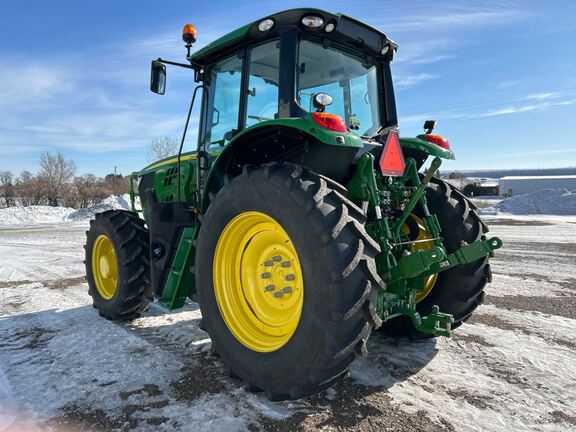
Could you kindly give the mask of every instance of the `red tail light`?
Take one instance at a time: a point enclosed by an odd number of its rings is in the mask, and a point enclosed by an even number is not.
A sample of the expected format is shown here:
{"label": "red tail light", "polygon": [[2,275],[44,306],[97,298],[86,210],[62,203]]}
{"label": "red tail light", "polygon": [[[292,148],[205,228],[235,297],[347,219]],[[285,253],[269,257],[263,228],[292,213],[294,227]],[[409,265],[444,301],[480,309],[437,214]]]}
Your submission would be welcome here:
{"label": "red tail light", "polygon": [[429,142],[437,145],[445,149],[450,149],[450,145],[447,139],[444,137],[440,135],[430,134],[427,134],[423,135],[424,139]]}
{"label": "red tail light", "polygon": [[389,131],[379,164],[383,175],[388,176],[400,176],[403,174],[405,167],[405,162],[398,136],[397,131]]}
{"label": "red tail light", "polygon": [[326,129],[342,133],[346,133],[347,131],[346,125],[343,119],[339,116],[335,114],[320,112],[314,112],[311,116],[314,121],[321,126]]}

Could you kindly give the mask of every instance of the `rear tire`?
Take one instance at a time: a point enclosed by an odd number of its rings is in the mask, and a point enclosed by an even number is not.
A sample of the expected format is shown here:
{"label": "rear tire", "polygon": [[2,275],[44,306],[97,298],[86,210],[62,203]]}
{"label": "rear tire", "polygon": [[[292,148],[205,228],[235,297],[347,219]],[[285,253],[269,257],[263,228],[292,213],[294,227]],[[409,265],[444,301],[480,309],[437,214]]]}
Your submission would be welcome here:
{"label": "rear tire", "polygon": [[[209,208],[204,216],[197,244],[196,283],[204,325],[212,340],[213,350],[222,360],[230,375],[239,377],[252,389],[263,389],[271,400],[298,399],[318,392],[331,386],[337,378],[343,375],[356,357],[367,353],[366,342],[373,327],[382,324],[375,312],[376,291],[384,285],[376,272],[373,258],[378,252],[378,246],[366,233],[363,226],[365,219],[361,210],[339,193],[331,181],[313,172],[294,165],[273,163],[259,168],[244,167],[243,173],[232,179],[226,179],[225,185],[211,200]],[[257,351],[240,342],[226,322],[220,309],[215,291],[214,274],[214,258],[218,243],[234,219],[249,212],[258,212],[273,218],[288,235],[297,254],[303,279],[303,306],[295,331],[283,345],[268,352]]]}
{"label": "rear tire", "polygon": [[[94,306],[99,312],[101,316],[114,321],[127,321],[139,317],[152,299],[150,286],[149,237],[143,221],[135,213],[122,210],[110,210],[102,213],[96,214],[95,219],[90,221],[90,229],[86,233],[85,257],[86,277]],[[116,273],[115,282],[109,291],[102,288],[102,278],[94,273],[100,271],[98,263],[93,259],[98,247],[99,239],[104,239],[113,249],[113,253],[109,254],[106,259],[110,260],[112,268],[115,260]]]}
{"label": "rear tire", "polygon": [[[475,262],[465,265],[457,266],[439,273],[435,284],[430,293],[421,301],[417,305],[417,311],[423,316],[430,313],[434,305],[439,305],[440,311],[452,314],[455,320],[451,328],[456,328],[466,321],[483,301],[485,285],[492,280],[488,256]],[[480,219],[475,211],[476,207],[458,190],[447,183],[437,178],[433,178],[426,190],[426,196],[430,213],[437,216],[442,232],[443,244],[449,254],[454,252],[462,246],[462,242],[471,243],[485,238],[488,228]],[[416,338],[432,337],[433,336],[417,331],[407,317],[398,317],[387,322],[382,326],[382,330],[389,335],[394,336]],[[422,211],[416,211],[417,216],[423,217]]]}

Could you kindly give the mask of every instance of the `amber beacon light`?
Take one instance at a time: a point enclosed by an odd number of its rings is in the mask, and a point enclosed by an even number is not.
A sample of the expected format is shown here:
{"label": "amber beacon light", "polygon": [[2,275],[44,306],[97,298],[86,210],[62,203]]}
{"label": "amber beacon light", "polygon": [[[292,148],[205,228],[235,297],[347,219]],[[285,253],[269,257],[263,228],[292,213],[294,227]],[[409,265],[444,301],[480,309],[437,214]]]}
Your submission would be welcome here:
{"label": "amber beacon light", "polygon": [[186,47],[190,47],[192,44],[196,42],[197,32],[197,31],[194,25],[190,24],[186,24],[183,28],[182,33],[182,38],[186,45]]}

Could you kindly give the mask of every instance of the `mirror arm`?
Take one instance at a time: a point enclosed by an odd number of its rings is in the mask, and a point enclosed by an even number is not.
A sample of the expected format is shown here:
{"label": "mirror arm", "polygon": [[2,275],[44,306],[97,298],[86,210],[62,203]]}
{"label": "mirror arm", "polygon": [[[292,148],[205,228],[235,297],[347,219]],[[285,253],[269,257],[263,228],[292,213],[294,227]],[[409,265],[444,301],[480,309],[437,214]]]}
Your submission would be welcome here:
{"label": "mirror arm", "polygon": [[190,65],[182,63],[175,62],[162,59],[163,58],[159,58],[155,61],[165,64],[177,66],[186,68],[191,69],[200,69],[200,65],[195,63],[191,63]]}
{"label": "mirror arm", "polygon": [[170,61],[160,58],[159,57],[156,61],[164,64],[176,66],[195,70],[195,82],[199,82],[204,80],[203,66],[190,60],[190,64],[187,64]]}

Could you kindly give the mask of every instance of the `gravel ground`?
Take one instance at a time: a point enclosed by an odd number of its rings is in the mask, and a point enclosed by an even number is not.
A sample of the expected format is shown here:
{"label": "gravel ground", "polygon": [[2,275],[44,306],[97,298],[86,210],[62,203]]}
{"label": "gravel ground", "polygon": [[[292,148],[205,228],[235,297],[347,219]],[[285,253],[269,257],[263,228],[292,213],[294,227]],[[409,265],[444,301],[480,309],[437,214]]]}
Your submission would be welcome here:
{"label": "gravel ground", "polygon": [[301,401],[272,403],[242,387],[242,383],[227,376],[219,360],[210,355],[210,339],[199,328],[200,313],[196,304],[188,303],[184,309],[168,313],[153,304],[145,316],[129,324],[114,324],[99,318],[86,293],[82,266],[85,222],[0,227],[0,426],[0,431],[43,430],[74,431],[268,430],[273,431],[313,430],[410,431],[576,431],[576,248],[576,218],[562,218],[498,216],[486,218],[492,234],[501,236],[506,244],[493,260],[494,281],[488,288],[484,306],[450,339],[415,341],[388,338],[376,332],[369,341],[369,356],[355,362],[349,375],[328,391]]}

